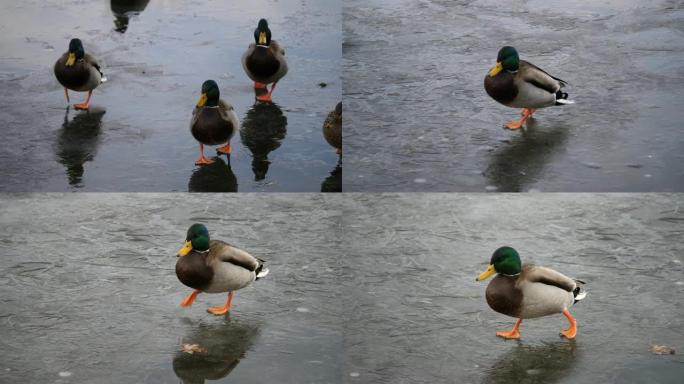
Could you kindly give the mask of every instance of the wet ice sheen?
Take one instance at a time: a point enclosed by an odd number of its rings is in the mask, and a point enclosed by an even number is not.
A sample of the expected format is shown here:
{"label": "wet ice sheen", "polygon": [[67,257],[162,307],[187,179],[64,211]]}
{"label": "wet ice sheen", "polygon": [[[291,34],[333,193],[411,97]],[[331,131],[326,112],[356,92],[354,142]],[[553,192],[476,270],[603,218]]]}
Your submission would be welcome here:
{"label": "wet ice sheen", "polygon": [[[351,0],[344,2],[344,76],[346,174],[345,189],[356,191],[484,191],[489,184],[501,191],[526,191],[532,188],[545,191],[684,191],[684,135],[681,128],[684,81],[683,40],[684,13],[676,1],[560,1],[485,0],[469,1],[429,0],[421,1]],[[502,130],[503,122],[519,117],[519,110],[501,106],[484,93],[483,78],[495,61],[498,49],[505,45],[515,45],[522,57],[570,83],[568,91],[577,104],[539,110],[525,132]],[[429,181],[425,183],[413,183],[418,176]]]}
{"label": "wet ice sheen", "polygon": [[[42,383],[67,378],[72,383],[198,383],[205,379],[244,383],[337,383],[342,373],[342,332],[335,280],[339,273],[339,239],[335,233],[339,215],[334,203],[321,194],[300,196],[270,195],[267,199],[254,195],[231,199],[213,195],[157,194],[124,195],[120,194],[55,194],[30,197],[3,197],[0,201],[3,229],[0,241],[0,345],[3,351],[0,382]],[[236,293],[231,312],[226,318],[207,314],[206,307],[224,303],[225,295],[202,294],[189,309],[180,308],[179,303],[190,291],[175,277],[176,252],[182,244],[188,224],[195,221],[206,223],[213,237],[231,242],[266,260],[271,274]],[[189,354],[181,351],[182,344],[197,344],[207,352]],[[310,309],[308,313],[296,312],[299,307]]]}
{"label": "wet ice sheen", "polygon": [[[0,16],[3,32],[0,37],[0,123],[3,127],[3,138],[0,142],[0,176],[3,180],[0,190],[23,191],[319,191],[337,166],[338,158],[322,136],[321,127],[328,113],[340,100],[341,18],[339,0],[323,0],[305,4],[297,0],[149,2],[137,16],[129,13],[125,33],[117,32],[122,26],[126,1],[71,2],[30,0],[19,2],[4,2]],[[255,108],[252,84],[242,69],[240,57],[253,38],[252,33],[260,16],[268,18],[275,38],[284,44],[290,70],[274,92],[274,111],[269,116],[280,115],[280,132],[267,140],[250,140],[250,128],[234,137],[231,167],[224,161],[206,169],[193,166],[199,155],[199,146],[189,131],[189,122],[203,82],[210,78],[218,82],[222,97],[234,105],[241,121],[248,120]],[[55,61],[66,48],[71,37],[80,37],[86,46],[102,63],[109,80],[94,91],[90,114],[71,110],[66,115],[64,95],[51,70]],[[85,94],[71,92],[72,102],[80,102]],[[206,155],[215,156],[215,148],[206,148]],[[341,180],[341,172],[336,172],[332,181]],[[321,81],[329,85],[324,88],[317,86]]]}
{"label": "wet ice sheen", "polygon": [[[458,194],[405,194],[325,196],[321,194],[223,196],[163,194],[8,195],[0,199],[0,323],[1,382],[52,382],[62,372],[71,372],[70,382],[167,382],[212,380],[243,383],[450,383],[455,382],[512,383],[642,382],[679,383],[681,377],[684,310],[682,300],[684,200],[678,195]],[[585,281],[590,295],[571,310],[580,325],[576,341],[561,340],[557,333],[567,325],[562,315],[522,322],[520,342],[500,340],[493,332],[511,327],[514,320],[489,309],[483,296],[487,282],[476,283],[473,278],[484,269],[493,250],[504,243],[516,247],[525,261],[539,263]],[[225,295],[201,294],[189,310],[178,306],[189,290],[174,275],[175,255],[191,222],[205,222],[214,238],[226,240],[266,260],[271,274],[237,293],[229,317],[216,317],[207,313],[205,307],[223,303]],[[671,345],[678,355],[653,355],[651,344]],[[183,344],[199,344],[207,353],[183,353]]]}

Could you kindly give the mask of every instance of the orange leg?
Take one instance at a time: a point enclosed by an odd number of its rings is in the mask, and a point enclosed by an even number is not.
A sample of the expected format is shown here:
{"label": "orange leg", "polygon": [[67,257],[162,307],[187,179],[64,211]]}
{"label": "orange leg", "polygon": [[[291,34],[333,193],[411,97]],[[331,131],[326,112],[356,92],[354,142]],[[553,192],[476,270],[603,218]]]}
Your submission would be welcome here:
{"label": "orange leg", "polygon": [[257,89],[267,89],[267,84],[258,82],[255,82],[254,84],[254,88]]}
{"label": "orange leg", "polygon": [[271,96],[275,89],[277,84],[277,82],[273,83],[273,84],[269,93],[269,96]]}
{"label": "orange leg", "polygon": [[525,122],[536,110],[537,109],[532,109],[524,108],[522,111],[522,118],[518,121],[510,121],[505,124],[504,125],[505,128],[513,130],[518,129],[520,129]]}
{"label": "orange leg", "polygon": [[67,102],[67,104],[70,103],[70,99],[69,97],[68,90],[65,86],[64,89],[64,91]]}
{"label": "orange leg", "polygon": [[272,91],[268,92],[266,87],[261,89],[255,89],[255,96],[256,100],[264,102],[271,102],[272,100]]}
{"label": "orange leg", "polygon": [[229,155],[230,154],[231,154],[232,149],[229,141],[224,146],[217,148],[217,152]]}
{"label": "orange leg", "polygon": [[502,337],[506,339],[519,339],[520,337],[519,328],[521,324],[522,320],[523,319],[518,319],[512,329],[508,331],[497,331],[496,334],[497,336]]}
{"label": "orange leg", "polygon": [[195,290],[181,301],[181,307],[190,307],[193,303],[196,298],[196,297],[202,292],[198,290]]}
{"label": "orange leg", "polygon": [[564,309],[562,313],[563,313],[568,320],[570,324],[570,327],[566,330],[562,331],[560,334],[564,337],[568,338],[569,339],[574,339],[577,333],[577,322],[567,309]]}
{"label": "orange leg", "polygon": [[78,104],[74,104],[75,109],[80,110],[88,110],[89,106],[89,102],[92,94],[92,91],[89,91],[86,99],[85,102]]}
{"label": "orange leg", "polygon": [[222,315],[228,312],[230,309],[232,305],[233,295],[233,291],[228,294],[227,300],[224,306],[220,307],[210,307],[206,310],[215,315]]}
{"label": "orange leg", "polygon": [[204,146],[201,142],[200,144],[200,151],[201,155],[199,159],[195,161],[195,164],[198,165],[206,165],[211,164],[215,161],[211,160],[210,160],[204,156],[204,151],[203,153],[204,147]]}

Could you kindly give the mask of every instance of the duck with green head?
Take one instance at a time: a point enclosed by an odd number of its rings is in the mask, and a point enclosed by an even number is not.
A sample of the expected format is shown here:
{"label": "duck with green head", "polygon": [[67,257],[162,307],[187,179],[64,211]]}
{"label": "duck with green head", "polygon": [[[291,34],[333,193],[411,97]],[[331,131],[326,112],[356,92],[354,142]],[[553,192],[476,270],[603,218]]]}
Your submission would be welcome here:
{"label": "duck with green head", "polygon": [[70,101],[68,90],[70,89],[77,92],[88,92],[86,100],[82,103],[74,104],[75,109],[86,110],[89,108],[89,104],[93,90],[106,80],[106,79],[96,59],[91,55],[85,52],[81,40],[75,38],[70,41],[68,51],[63,54],[57,61],[54,66],[54,72],[57,79],[64,88],[65,96],[68,104]]}
{"label": "duck with green head", "polygon": [[247,286],[268,274],[269,270],[264,267],[264,260],[259,259],[238,248],[219,240],[211,240],[207,228],[201,224],[194,224],[188,229],[184,245],[177,254],[176,275],[183,284],[195,290],[181,302],[181,307],[190,307],[199,293],[218,293],[229,292],[225,306],[209,307],[208,312],[217,315],[222,315],[228,312],[232,305],[234,292]]}
{"label": "duck with green head", "polygon": [[566,330],[562,331],[561,335],[569,339],[575,338],[577,331],[577,322],[567,309],[585,297],[586,293],[582,287],[583,281],[572,279],[558,272],[548,268],[529,264],[522,264],[518,252],[512,247],[505,246],[497,249],[493,254],[488,269],[477,277],[475,281],[482,281],[494,274],[498,274],[488,285],[486,291],[486,300],[490,307],[497,312],[510,316],[518,318],[514,328],[508,331],[498,331],[495,335],[508,339],[520,339],[519,330],[522,320],[562,313],[568,320],[571,326]]}
{"label": "duck with green head", "polygon": [[484,80],[484,87],[489,96],[505,106],[516,108],[522,108],[522,118],[518,121],[507,122],[504,126],[509,129],[520,129],[525,122],[537,109],[551,106],[572,104],[575,102],[568,99],[568,94],[560,91],[567,83],[563,80],[553,76],[531,63],[520,59],[517,50],[510,46],[505,46],[498,51],[497,64],[490,69]]}
{"label": "duck with green head", "polygon": [[[245,71],[249,78],[255,82],[254,86],[257,100],[268,102],[272,101],[272,95],[277,83],[287,73],[288,69],[284,48],[277,42],[271,39],[271,31],[265,19],[260,19],[257,27],[254,32],[254,38],[255,42],[250,44],[242,57],[242,64]],[[267,90],[267,85],[273,83],[270,91]]]}
{"label": "duck with green head", "polygon": [[200,144],[200,157],[194,164],[201,165],[210,164],[214,161],[207,159],[204,155],[204,145],[215,145],[226,144],[218,148],[216,152],[225,154],[229,156],[231,152],[230,140],[239,129],[240,124],[236,113],[232,105],[220,98],[220,92],[217,83],[212,80],[207,80],[202,85],[200,98],[194,110],[190,125],[190,129],[193,136]]}

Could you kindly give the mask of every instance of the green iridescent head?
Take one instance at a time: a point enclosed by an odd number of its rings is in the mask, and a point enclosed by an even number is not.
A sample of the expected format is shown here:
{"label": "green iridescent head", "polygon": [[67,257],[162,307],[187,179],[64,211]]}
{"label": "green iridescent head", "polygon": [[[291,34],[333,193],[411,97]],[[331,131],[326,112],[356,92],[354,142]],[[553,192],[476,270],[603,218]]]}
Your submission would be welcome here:
{"label": "green iridescent head", "polygon": [[200,224],[194,224],[190,226],[187,232],[186,239],[183,248],[178,252],[178,256],[185,256],[193,250],[203,252],[209,249],[209,245],[210,239],[208,229],[204,225]]}
{"label": "green iridescent head", "polygon": [[488,269],[477,277],[475,281],[481,281],[486,279],[495,273],[498,273],[504,275],[515,275],[521,272],[521,261],[518,253],[513,247],[505,246],[497,249],[492,255]]}
{"label": "green iridescent head", "polygon": [[512,71],[517,71],[519,67],[519,56],[517,51],[514,47],[508,46],[503,46],[499,51],[497,57],[497,64],[489,70],[489,76],[495,76],[503,70]]}

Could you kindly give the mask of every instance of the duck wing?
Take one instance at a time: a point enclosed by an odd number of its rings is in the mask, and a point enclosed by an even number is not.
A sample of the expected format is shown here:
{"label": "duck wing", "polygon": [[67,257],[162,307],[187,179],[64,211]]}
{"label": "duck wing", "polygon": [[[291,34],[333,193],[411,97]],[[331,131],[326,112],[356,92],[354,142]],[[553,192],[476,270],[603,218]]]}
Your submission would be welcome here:
{"label": "duck wing", "polygon": [[233,264],[244,268],[250,271],[254,272],[261,266],[262,262],[258,259],[246,252],[225,242],[218,240],[210,240],[210,258],[215,258],[221,261]]}
{"label": "duck wing", "polygon": [[104,75],[99,64],[95,58],[95,57],[87,53],[84,56],[84,60],[87,64],[91,65],[97,69],[101,76],[105,76]]}
{"label": "duck wing", "polygon": [[559,89],[567,84],[564,80],[557,78],[549,74],[535,65],[521,59],[518,71],[521,79],[539,88],[555,94]]}
{"label": "duck wing", "polygon": [[524,279],[530,282],[542,283],[543,284],[555,286],[569,292],[573,292],[577,287],[577,283],[572,279],[552,269],[544,267],[532,265],[530,265],[523,268]]}
{"label": "duck wing", "polygon": [[285,51],[284,49],[277,41],[273,40],[272,40],[270,44],[270,49],[276,54],[285,55]]}

